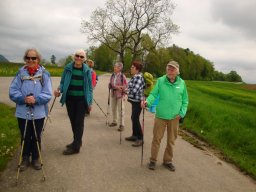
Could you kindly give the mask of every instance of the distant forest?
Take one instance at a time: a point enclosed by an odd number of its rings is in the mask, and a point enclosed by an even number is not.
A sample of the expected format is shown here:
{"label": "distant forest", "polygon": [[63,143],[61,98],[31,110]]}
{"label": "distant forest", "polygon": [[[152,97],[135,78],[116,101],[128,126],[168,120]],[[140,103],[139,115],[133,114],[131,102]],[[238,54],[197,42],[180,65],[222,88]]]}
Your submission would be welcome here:
{"label": "distant forest", "polygon": [[[141,61],[144,65],[143,72],[150,72],[155,77],[159,77],[165,74],[166,64],[171,60],[177,61],[180,65],[180,75],[183,79],[188,80],[216,81],[242,82],[241,76],[235,71],[231,71],[225,75],[223,72],[216,71],[212,62],[206,59],[198,54],[194,54],[190,49],[186,48],[186,49],[173,45],[172,47],[164,48],[160,48],[152,50],[145,50],[135,59]],[[113,64],[120,59],[117,54],[104,45],[97,47],[91,47],[87,50],[88,58],[94,60],[95,64],[95,69],[103,71],[111,72],[113,69]],[[129,74],[131,61],[133,56],[129,51],[126,51],[124,58],[124,73]],[[58,64],[57,62],[55,63],[56,58],[53,54],[50,62],[44,59],[41,62],[42,65],[54,64]],[[73,60],[71,55],[64,59],[60,59],[59,65],[65,65]],[[2,55],[0,55],[0,62],[8,62],[8,60]]]}
{"label": "distant forest", "polygon": [[[186,48],[186,49],[173,45],[172,47],[164,48],[160,48],[153,50],[145,51],[136,59],[143,62],[144,66],[143,70],[151,73],[156,77],[162,76],[165,72],[166,68],[166,64],[171,60],[177,61],[180,65],[180,75],[183,79],[188,80],[216,81],[242,82],[241,76],[235,71],[231,71],[226,74],[215,70],[213,63],[198,54],[194,54],[190,49]],[[87,50],[89,58],[95,61],[95,69],[106,71],[111,71],[114,62],[119,60],[115,53],[105,46],[103,45],[97,47],[91,47]],[[129,72],[130,66],[132,59],[132,54],[127,51],[124,58],[124,72]]]}

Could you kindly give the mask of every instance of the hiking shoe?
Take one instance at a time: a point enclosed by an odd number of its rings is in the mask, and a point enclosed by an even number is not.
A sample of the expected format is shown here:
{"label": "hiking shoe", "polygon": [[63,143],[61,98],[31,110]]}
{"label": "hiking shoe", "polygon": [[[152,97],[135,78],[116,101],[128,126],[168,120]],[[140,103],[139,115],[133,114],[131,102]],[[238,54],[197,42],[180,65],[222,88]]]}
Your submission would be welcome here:
{"label": "hiking shoe", "polygon": [[66,145],[66,148],[72,148],[73,147],[73,143],[69,143],[71,144]]}
{"label": "hiking shoe", "polygon": [[134,144],[132,144],[133,147],[137,147],[142,146],[143,142],[142,140],[136,140]]}
{"label": "hiking shoe", "polygon": [[40,170],[42,168],[41,165],[41,164],[37,158],[36,160],[32,160],[32,165],[35,170]]}
{"label": "hiking shoe", "polygon": [[137,137],[135,136],[129,136],[131,137],[126,137],[125,140],[130,141],[136,141],[137,139]]}
{"label": "hiking shoe", "polygon": [[67,148],[67,149],[63,151],[63,155],[70,155],[79,153],[79,149],[77,150],[76,150],[72,148]]}
{"label": "hiking shoe", "polygon": [[25,171],[29,165],[30,161],[29,163],[29,158],[28,157],[24,157],[23,156],[22,161],[20,165],[20,171]]}
{"label": "hiking shoe", "polygon": [[117,126],[117,123],[111,122],[113,123],[109,124],[109,127],[112,127]]}
{"label": "hiking shoe", "polygon": [[122,125],[121,124],[117,130],[121,132],[122,131],[124,130],[124,126]]}
{"label": "hiking shoe", "polygon": [[163,163],[163,166],[169,170],[171,171],[175,171],[175,167],[171,162],[169,163]]}
{"label": "hiking shoe", "polygon": [[[66,148],[73,148],[73,142],[67,145],[66,144]],[[80,146],[81,148],[82,144],[82,142]]]}
{"label": "hiking shoe", "polygon": [[148,168],[151,170],[155,170],[156,167],[156,163],[151,161],[148,163]]}

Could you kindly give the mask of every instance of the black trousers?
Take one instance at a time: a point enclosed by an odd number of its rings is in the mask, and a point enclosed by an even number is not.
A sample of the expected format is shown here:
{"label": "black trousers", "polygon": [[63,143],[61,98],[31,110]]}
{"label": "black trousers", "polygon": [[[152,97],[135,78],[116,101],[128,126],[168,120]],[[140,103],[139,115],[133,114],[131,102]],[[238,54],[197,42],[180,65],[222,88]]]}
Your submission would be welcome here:
{"label": "black trousers", "polygon": [[131,116],[132,124],[132,131],[133,131],[132,135],[137,137],[137,139],[141,140],[143,136],[140,122],[140,116],[142,109],[140,103],[141,102],[136,102],[130,101],[130,102],[132,105],[132,112]]}
{"label": "black trousers", "polygon": [[72,145],[74,150],[79,150],[81,145],[82,145],[82,138],[84,130],[84,124],[85,114],[87,110],[87,106],[84,100],[80,100],[70,99],[68,98],[66,102],[66,106],[68,114],[71,124],[73,135],[73,140]]}
{"label": "black trousers", "polygon": [[[29,157],[31,153],[32,157],[32,160],[37,160],[39,157],[38,149],[37,146],[36,139],[34,131],[33,122],[32,120],[28,120],[25,136],[24,141],[24,146],[23,150],[22,157]],[[36,132],[40,150],[41,148],[41,134],[44,123],[44,118],[40,119],[36,119],[34,120],[35,124]],[[21,135],[21,142],[24,135],[26,120],[27,119],[17,118],[18,119],[18,123]]]}

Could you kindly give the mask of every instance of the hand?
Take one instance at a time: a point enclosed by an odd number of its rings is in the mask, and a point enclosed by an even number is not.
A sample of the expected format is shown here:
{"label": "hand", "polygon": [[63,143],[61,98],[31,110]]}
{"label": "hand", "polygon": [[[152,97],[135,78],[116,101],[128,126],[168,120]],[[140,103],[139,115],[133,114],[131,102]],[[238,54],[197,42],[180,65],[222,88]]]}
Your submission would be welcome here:
{"label": "hand", "polygon": [[178,114],[175,119],[177,119],[179,121],[181,118],[180,114],[179,116]]}
{"label": "hand", "polygon": [[90,104],[88,107],[88,111],[90,112],[92,110],[92,106]]}
{"label": "hand", "polygon": [[142,102],[141,100],[141,108],[145,109],[147,105],[147,102],[143,100]]}
{"label": "hand", "polygon": [[54,89],[54,93],[55,97],[59,97],[60,95],[61,94],[59,89],[55,90]]}
{"label": "hand", "polygon": [[30,95],[32,96],[26,96],[25,99],[25,103],[29,105],[34,105],[36,101],[34,97],[35,96]]}

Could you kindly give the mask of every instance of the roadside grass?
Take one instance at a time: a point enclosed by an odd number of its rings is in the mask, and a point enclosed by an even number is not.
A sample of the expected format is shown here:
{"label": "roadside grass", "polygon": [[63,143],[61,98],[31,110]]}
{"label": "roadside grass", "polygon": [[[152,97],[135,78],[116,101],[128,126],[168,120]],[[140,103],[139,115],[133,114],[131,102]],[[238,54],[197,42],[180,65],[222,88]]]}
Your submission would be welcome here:
{"label": "roadside grass", "polygon": [[256,90],[245,89],[243,85],[219,82],[186,81],[190,100],[186,120],[182,126],[202,139],[214,147],[218,149],[224,154],[226,159],[235,164],[243,171],[255,178],[256,178],[256,119],[255,115],[256,111]]}
{"label": "roadside grass", "polygon": [[15,109],[8,106],[4,104],[0,103],[0,117],[1,115],[0,124],[0,171],[3,171],[6,166],[8,161],[13,157],[15,152],[19,145],[20,141],[20,135],[18,127],[16,118],[14,117],[14,113]]}

